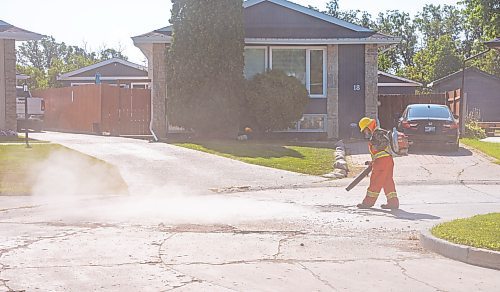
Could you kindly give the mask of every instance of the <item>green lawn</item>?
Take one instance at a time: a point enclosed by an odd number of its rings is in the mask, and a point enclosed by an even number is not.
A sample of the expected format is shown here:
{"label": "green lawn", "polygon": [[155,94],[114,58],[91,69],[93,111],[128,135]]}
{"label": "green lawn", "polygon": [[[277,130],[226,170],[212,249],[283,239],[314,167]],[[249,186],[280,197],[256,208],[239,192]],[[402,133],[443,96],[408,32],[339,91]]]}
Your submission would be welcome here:
{"label": "green lawn", "polygon": [[0,143],[0,195],[30,195],[33,182],[28,173],[33,173],[33,167],[48,158],[50,154],[56,151],[71,158],[76,157],[85,163],[86,166],[99,166],[95,168],[101,170],[108,175],[105,185],[108,189],[112,189],[118,191],[126,190],[126,185],[119,173],[113,166],[109,165],[102,161],[92,157],[87,156],[59,145],[47,143],[32,143],[32,148],[28,149],[21,143],[18,145]]}
{"label": "green lawn", "polygon": [[333,171],[334,154],[334,146],[329,147],[321,144],[310,144],[294,145],[290,143],[281,143],[245,141],[246,142],[232,141],[206,141],[202,142],[176,143],[174,145],[209,153],[253,164],[285,170],[306,174],[315,175],[321,175],[329,173]]}
{"label": "green lawn", "polygon": [[461,142],[482,152],[496,159],[495,163],[500,164],[500,143],[497,143],[483,142],[479,140],[478,140],[466,138],[460,140]]}
{"label": "green lawn", "polygon": [[[0,136],[0,145],[3,143],[21,143],[19,144],[25,143],[25,141],[24,134],[23,134],[16,137],[10,137]],[[36,140],[29,138],[29,143],[48,143],[47,141],[37,140]]]}
{"label": "green lawn", "polygon": [[454,243],[493,250],[500,251],[500,213],[490,213],[492,214],[480,215],[464,219],[458,219],[450,222],[439,224],[432,229],[432,234],[437,237],[447,240]]}

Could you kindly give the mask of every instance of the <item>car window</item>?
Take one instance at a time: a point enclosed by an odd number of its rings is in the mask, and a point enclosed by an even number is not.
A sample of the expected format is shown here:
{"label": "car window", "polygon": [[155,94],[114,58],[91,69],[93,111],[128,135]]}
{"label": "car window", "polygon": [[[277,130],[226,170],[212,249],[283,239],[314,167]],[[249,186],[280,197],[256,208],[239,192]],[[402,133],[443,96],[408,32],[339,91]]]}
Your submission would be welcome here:
{"label": "car window", "polygon": [[447,119],[451,118],[450,110],[446,107],[412,107],[408,109],[408,118],[438,118]]}

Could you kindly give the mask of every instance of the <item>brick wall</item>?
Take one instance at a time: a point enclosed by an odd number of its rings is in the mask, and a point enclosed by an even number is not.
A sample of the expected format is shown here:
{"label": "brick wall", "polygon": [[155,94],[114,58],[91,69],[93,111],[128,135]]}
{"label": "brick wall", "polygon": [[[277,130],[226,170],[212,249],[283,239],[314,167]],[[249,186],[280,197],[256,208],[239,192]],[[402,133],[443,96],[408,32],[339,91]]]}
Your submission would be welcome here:
{"label": "brick wall", "polygon": [[0,128],[15,130],[17,125],[16,118],[16,65],[15,44],[15,40],[0,40],[0,58],[2,59],[0,62],[0,72],[1,76],[0,81]]}
{"label": "brick wall", "polygon": [[339,94],[338,61],[339,54],[338,53],[338,45],[328,45],[327,52],[327,96],[327,130],[328,138],[330,139],[339,137],[339,117],[338,110]]}
{"label": "brick wall", "polygon": [[166,80],[167,76],[166,67],[166,44],[153,44],[152,56],[150,57],[148,61],[150,65],[149,72],[152,83],[152,106],[151,110],[153,123],[153,129],[158,138],[165,138],[167,134],[166,110],[167,85]]}
{"label": "brick wall", "polygon": [[365,107],[366,115],[373,118],[377,117],[378,111],[378,85],[377,87],[378,79],[378,49],[376,44],[374,45],[365,45]]}

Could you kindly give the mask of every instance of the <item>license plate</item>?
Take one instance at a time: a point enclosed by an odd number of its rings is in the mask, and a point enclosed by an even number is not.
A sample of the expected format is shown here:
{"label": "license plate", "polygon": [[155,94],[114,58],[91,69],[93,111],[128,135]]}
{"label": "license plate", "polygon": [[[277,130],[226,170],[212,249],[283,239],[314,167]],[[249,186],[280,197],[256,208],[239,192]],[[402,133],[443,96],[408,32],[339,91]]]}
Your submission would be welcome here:
{"label": "license plate", "polygon": [[434,126],[426,126],[425,129],[425,133],[434,133],[436,129],[436,127]]}

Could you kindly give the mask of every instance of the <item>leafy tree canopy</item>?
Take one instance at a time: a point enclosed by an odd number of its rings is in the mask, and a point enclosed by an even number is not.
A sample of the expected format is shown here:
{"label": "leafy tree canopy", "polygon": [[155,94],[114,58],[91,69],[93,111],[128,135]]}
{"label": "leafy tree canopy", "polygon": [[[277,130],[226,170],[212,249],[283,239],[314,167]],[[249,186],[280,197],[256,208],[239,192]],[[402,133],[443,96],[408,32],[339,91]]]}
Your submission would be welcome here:
{"label": "leafy tree canopy", "polygon": [[17,50],[17,71],[31,77],[28,81],[28,85],[35,89],[40,88],[57,87],[61,85],[56,81],[58,75],[68,72],[115,57],[127,60],[128,58],[124,56],[121,48],[116,49],[103,46],[102,48],[95,52],[76,46],[67,46],[64,42],[59,43],[51,36],[47,36],[38,41],[28,41],[22,44]]}
{"label": "leafy tree canopy", "polygon": [[[341,10],[338,0],[332,0],[327,3],[326,8],[323,12],[343,20],[367,27],[379,32],[399,37],[403,40],[399,44],[379,54],[379,69],[385,71],[426,83],[442,77],[461,68],[460,63],[464,58],[469,57],[485,50],[484,42],[500,36],[500,2],[496,0],[463,0],[456,5],[439,5],[429,4],[424,6],[413,18],[406,12],[392,10],[380,13],[375,20],[367,11],[353,10]],[[492,51],[483,57],[479,58],[468,64],[500,77],[500,53]],[[440,60],[436,59],[434,53],[438,53]],[[425,71],[420,72],[424,67]]]}

